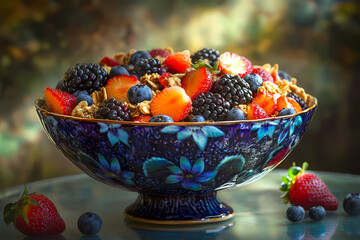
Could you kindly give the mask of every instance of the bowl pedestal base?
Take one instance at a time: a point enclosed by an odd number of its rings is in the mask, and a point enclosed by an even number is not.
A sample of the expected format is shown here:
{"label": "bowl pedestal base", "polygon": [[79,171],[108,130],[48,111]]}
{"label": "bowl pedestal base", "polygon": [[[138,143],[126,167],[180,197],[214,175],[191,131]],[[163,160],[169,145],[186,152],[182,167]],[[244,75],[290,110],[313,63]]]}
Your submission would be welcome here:
{"label": "bowl pedestal base", "polygon": [[206,194],[180,195],[156,195],[141,193],[140,192],[135,202],[128,206],[125,210],[124,215],[129,219],[134,221],[158,224],[196,224],[218,222],[228,220],[234,216],[234,212],[231,207],[219,201],[217,197],[217,192]]}

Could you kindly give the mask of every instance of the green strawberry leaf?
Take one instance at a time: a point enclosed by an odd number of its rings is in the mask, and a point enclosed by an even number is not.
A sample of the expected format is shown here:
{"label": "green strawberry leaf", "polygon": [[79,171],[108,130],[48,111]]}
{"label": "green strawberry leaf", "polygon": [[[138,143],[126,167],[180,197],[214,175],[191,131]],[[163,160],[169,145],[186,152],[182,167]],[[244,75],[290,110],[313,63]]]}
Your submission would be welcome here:
{"label": "green strawberry leaf", "polygon": [[194,64],[191,63],[191,67],[196,68],[194,69],[198,69],[204,67],[208,69],[212,74],[217,74],[221,71],[220,70],[218,67],[219,63],[218,60],[214,66],[212,66],[202,60],[199,60]]}
{"label": "green strawberry leaf", "polygon": [[8,225],[12,223],[14,221],[16,212],[15,210],[16,208],[16,204],[12,203],[10,203],[6,205],[3,212],[4,222],[5,220],[6,225]]}
{"label": "green strawberry leaf", "polygon": [[28,217],[22,208],[19,210],[19,211],[22,216],[27,224],[29,223],[29,221]]}

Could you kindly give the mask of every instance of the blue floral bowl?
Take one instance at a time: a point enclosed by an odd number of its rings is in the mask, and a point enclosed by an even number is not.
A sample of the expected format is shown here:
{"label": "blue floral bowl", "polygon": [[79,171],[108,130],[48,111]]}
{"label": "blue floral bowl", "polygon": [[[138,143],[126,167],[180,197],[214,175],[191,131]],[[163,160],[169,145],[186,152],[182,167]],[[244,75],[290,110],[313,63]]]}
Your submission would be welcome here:
{"label": "blue floral bowl", "polygon": [[257,120],[216,122],[204,123],[187,122],[169,123],[147,123],[121,122],[109,120],[89,119],[78,118],[51,113],[46,110],[44,99],[38,99],[35,104],[36,111],[43,127],[49,138],[62,153],[76,166],[95,179],[116,187],[123,187],[129,190],[139,192],[137,200],[125,209],[125,217],[137,221],[165,224],[187,224],[222,221],[231,218],[234,214],[233,209],[217,199],[217,191],[244,185],[257,180],[271,171],[285,158],[300,140],[307,128],[317,107],[317,101],[314,97],[312,106],[304,111],[295,115]]}

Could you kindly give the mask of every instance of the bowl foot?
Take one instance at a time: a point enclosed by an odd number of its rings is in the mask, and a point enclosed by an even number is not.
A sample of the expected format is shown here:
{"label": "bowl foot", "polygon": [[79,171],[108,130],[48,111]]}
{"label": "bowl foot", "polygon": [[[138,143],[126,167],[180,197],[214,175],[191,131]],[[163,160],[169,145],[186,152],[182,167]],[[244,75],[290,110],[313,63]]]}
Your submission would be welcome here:
{"label": "bowl foot", "polygon": [[231,207],[221,202],[217,198],[217,192],[200,195],[178,195],[168,196],[139,193],[138,197],[135,202],[126,208],[124,214],[127,218],[134,221],[158,224],[194,224],[218,222],[228,220],[234,216],[234,212]]}

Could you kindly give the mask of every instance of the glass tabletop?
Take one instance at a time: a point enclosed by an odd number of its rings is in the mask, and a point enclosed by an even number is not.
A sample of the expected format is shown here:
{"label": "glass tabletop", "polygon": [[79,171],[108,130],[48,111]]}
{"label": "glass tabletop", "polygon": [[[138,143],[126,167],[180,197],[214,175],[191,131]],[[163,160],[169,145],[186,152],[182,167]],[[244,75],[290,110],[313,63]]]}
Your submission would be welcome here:
{"label": "glass tabletop", "polygon": [[[135,200],[137,193],[111,187],[92,179],[84,174],[44,180],[27,184],[29,191],[43,194],[49,197],[55,204],[66,225],[66,229],[61,236],[49,237],[45,239],[89,239],[100,240],[131,239],[163,240],[182,239],[224,239],[228,240],[235,239],[360,239],[360,216],[353,217],[347,216],[342,207],[342,201],[349,192],[360,192],[360,175],[354,175],[320,172],[315,172],[327,185],[339,200],[339,209],[334,212],[327,212],[326,218],[319,222],[311,221],[307,214],[304,220],[299,223],[293,223],[287,220],[285,214],[286,210],[289,206],[282,203],[280,196],[279,186],[282,176],[287,174],[282,170],[276,170],[261,179],[244,187],[219,192],[219,199],[233,207],[235,215],[232,219],[218,223],[195,225],[168,226],[139,223],[130,221],[124,218],[123,209]],[[103,223],[102,229],[96,236],[86,237],[77,230],[77,218],[86,211],[92,211],[97,213],[102,217]],[[23,185],[0,190],[0,210],[1,216],[6,203],[14,201],[19,197],[23,190]],[[27,238],[11,226],[6,226],[2,218],[0,224],[0,239],[37,239],[35,238]]]}

